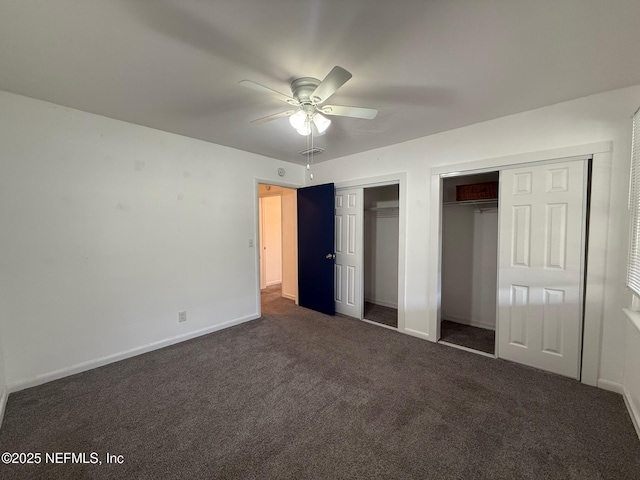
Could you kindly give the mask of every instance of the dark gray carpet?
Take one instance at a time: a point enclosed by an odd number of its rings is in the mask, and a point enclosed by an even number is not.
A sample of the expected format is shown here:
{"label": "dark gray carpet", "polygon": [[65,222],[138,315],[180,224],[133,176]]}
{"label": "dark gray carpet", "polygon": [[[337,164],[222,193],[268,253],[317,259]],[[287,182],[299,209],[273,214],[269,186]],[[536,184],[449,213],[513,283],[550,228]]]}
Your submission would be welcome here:
{"label": "dark gray carpet", "polygon": [[476,327],[445,320],[441,320],[441,340],[458,345],[488,353],[494,354],[495,350],[495,331]]}
{"label": "dark gray carpet", "polygon": [[365,302],[364,309],[364,318],[368,320],[395,328],[398,326],[398,322],[397,309],[387,307],[368,302]]}
{"label": "dark gray carpet", "polygon": [[325,316],[298,307],[274,294],[264,305],[262,319],[11,395],[0,435],[0,452],[98,452],[124,455],[123,465],[0,465],[0,478],[238,479],[640,479],[640,445],[621,396],[540,371],[435,344],[352,319]]}

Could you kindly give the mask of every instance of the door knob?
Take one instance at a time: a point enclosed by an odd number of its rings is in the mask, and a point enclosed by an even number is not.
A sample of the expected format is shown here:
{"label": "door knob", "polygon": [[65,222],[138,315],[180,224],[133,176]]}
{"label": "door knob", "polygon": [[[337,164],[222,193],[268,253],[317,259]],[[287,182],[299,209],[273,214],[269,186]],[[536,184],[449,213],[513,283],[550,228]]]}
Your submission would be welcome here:
{"label": "door knob", "polygon": [[332,254],[330,253],[325,256],[326,259],[335,259],[335,254]]}

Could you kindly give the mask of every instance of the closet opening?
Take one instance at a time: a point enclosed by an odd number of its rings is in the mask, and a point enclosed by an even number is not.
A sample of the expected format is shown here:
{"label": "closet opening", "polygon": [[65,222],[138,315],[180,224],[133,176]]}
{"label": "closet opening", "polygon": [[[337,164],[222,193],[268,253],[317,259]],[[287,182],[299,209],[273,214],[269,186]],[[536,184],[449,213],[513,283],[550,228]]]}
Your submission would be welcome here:
{"label": "closet opening", "polygon": [[498,238],[498,195],[499,171],[477,174],[450,177],[442,179],[442,230],[440,342],[448,345],[494,356],[496,352]]}
{"label": "closet opening", "polygon": [[363,319],[393,328],[398,328],[398,270],[399,248],[399,184],[388,185],[364,188],[363,201],[364,214],[363,251],[363,264],[364,292]]}

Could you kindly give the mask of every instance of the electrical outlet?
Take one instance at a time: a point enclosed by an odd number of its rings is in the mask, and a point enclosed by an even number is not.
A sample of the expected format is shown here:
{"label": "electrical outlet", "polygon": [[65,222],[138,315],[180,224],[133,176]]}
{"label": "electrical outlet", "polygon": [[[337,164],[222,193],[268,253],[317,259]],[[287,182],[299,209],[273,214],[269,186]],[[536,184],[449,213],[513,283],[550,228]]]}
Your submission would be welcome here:
{"label": "electrical outlet", "polygon": [[185,311],[179,311],[178,314],[178,319],[179,323],[186,322],[187,318],[187,312]]}

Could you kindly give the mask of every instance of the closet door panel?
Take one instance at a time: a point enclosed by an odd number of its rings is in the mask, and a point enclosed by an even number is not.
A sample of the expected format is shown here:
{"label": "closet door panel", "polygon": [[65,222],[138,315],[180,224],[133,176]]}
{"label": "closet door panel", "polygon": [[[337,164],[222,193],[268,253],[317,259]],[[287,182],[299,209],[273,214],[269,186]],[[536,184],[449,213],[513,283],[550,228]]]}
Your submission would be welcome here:
{"label": "closet door panel", "polygon": [[503,358],[575,378],[579,377],[582,325],[582,283],[584,251],[586,172],[585,160],[570,161],[503,170],[500,179],[500,241],[498,283],[498,355]]}
{"label": "closet door panel", "polygon": [[363,314],[362,298],[363,276],[363,188],[354,189],[338,189],[335,194],[335,250],[336,254],[335,263],[336,280],[335,285],[335,298],[336,312],[361,319]]}

